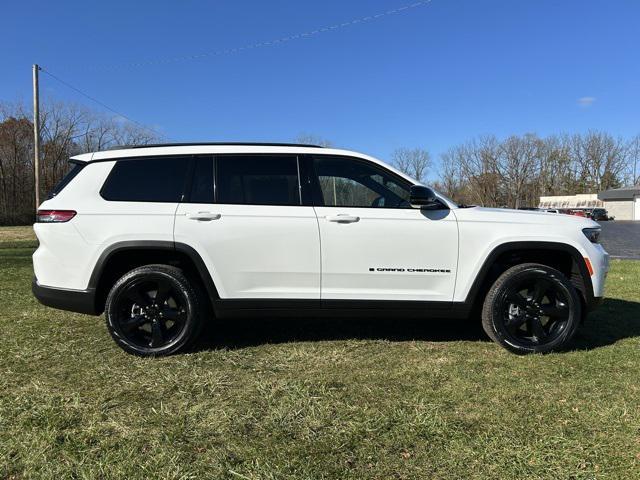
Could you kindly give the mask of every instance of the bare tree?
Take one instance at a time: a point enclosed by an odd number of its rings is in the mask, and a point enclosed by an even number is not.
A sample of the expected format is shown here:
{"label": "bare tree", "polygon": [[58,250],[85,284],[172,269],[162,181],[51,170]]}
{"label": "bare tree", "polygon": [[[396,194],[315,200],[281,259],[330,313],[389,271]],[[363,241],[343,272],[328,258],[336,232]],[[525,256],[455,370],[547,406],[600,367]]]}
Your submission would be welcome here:
{"label": "bare tree", "polygon": [[630,185],[640,185],[640,133],[630,140],[627,147],[628,155],[628,167],[627,180]]}
{"label": "bare tree", "polygon": [[619,187],[624,173],[627,168],[627,149],[622,139],[617,139],[606,133],[595,131],[590,131],[583,135],[577,134],[572,137],[573,156],[576,163],[579,187],[584,191],[603,190]]}
{"label": "bare tree", "polygon": [[[33,210],[33,161],[33,125],[27,118],[25,112],[21,105],[1,104],[0,109],[0,223],[24,223],[30,221]],[[23,214],[29,212],[27,216]]]}
{"label": "bare tree", "polygon": [[567,194],[572,191],[576,182],[575,177],[571,152],[571,138],[567,135],[554,135],[541,140],[541,145],[539,152],[537,172],[538,172],[537,185],[535,193],[536,196],[547,195],[562,195]]}
{"label": "bare tree", "polygon": [[497,170],[501,178],[501,187],[503,191],[505,202],[509,207],[517,208],[537,202],[530,194],[532,184],[537,175],[538,160],[541,147],[539,139],[533,133],[522,136],[510,136],[500,144],[499,164]]}
{"label": "bare tree", "polygon": [[398,148],[392,154],[392,164],[401,171],[414,178],[419,182],[424,182],[427,172],[432,167],[431,158],[429,153],[426,149],[416,148],[411,149],[405,148]]}
{"label": "bare tree", "polygon": [[317,145],[322,147],[329,148],[334,146],[333,142],[323,137],[308,133],[300,133],[296,138],[294,142],[304,144]]}
{"label": "bare tree", "polygon": [[467,197],[466,186],[467,184],[463,177],[461,169],[462,163],[459,158],[460,148],[452,148],[441,155],[441,163],[440,178],[435,184],[436,189],[440,190],[450,197],[454,198],[463,203],[470,202]]}
{"label": "bare tree", "polygon": [[[40,163],[41,199],[62,178],[69,168],[68,158],[76,154],[103,149],[118,145],[144,144],[158,141],[158,136],[144,128],[90,110],[85,107],[73,104],[58,102],[52,102],[41,107],[41,159]],[[33,128],[29,113],[21,104],[0,104],[0,224],[31,222],[34,209],[33,176]]]}
{"label": "bare tree", "polygon": [[494,136],[483,136],[453,149],[460,171],[461,176],[466,185],[467,194],[470,203],[488,206],[504,206],[504,199],[501,191],[499,166],[500,144]]}
{"label": "bare tree", "polygon": [[591,131],[585,134],[563,135],[540,138],[533,134],[509,137],[501,141],[492,136],[482,137],[452,148],[442,155],[441,185],[448,194],[463,201],[483,205],[516,207],[537,205],[539,197],[543,195],[569,195],[578,193],[595,192],[619,186],[628,178],[638,181],[638,170],[633,167],[640,154],[640,139],[627,142],[603,132]]}

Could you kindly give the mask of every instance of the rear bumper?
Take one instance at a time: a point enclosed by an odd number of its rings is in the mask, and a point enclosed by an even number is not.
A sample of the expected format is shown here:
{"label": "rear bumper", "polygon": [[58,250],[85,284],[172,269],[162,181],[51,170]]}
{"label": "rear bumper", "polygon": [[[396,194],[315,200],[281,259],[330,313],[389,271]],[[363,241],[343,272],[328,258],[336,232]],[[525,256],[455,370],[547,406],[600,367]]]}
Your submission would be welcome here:
{"label": "rear bumper", "polygon": [[35,276],[32,283],[32,291],[37,300],[42,304],[53,308],[92,315],[98,315],[101,313],[96,310],[95,293],[95,289],[79,290],[73,290],[56,288],[39,285]]}

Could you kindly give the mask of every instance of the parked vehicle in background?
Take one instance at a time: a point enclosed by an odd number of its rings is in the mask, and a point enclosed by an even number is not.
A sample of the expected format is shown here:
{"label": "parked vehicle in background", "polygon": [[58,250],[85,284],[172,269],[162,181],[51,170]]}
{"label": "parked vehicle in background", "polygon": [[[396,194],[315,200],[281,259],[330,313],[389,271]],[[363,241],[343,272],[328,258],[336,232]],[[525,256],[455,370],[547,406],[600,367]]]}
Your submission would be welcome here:
{"label": "parked vehicle in background", "polygon": [[40,244],[33,256],[34,273],[33,292],[41,303],[57,308],[96,315],[104,311],[108,329],[117,345],[130,353],[146,356],[168,355],[188,348],[197,338],[205,323],[218,322],[241,315],[283,315],[372,316],[467,317],[479,312],[486,334],[509,351],[522,354],[562,349],[570,342],[586,313],[602,301],[609,256],[598,242],[600,226],[591,220],[543,213],[461,206],[375,158],[355,152],[304,145],[262,144],[176,144],[96,152],[73,157],[74,168],[39,209],[34,229]]}
{"label": "parked vehicle in background", "polygon": [[595,221],[607,221],[612,219],[608,214],[607,210],[603,208],[594,208],[592,212],[591,213],[591,219]]}
{"label": "parked vehicle in background", "polygon": [[585,212],[584,210],[578,209],[569,209],[568,212],[569,215],[572,215],[581,217],[588,218],[588,216]]}
{"label": "parked vehicle in background", "polygon": [[558,210],[556,209],[545,208],[539,207],[519,207],[518,210],[531,211],[536,211],[550,213],[558,213]]}

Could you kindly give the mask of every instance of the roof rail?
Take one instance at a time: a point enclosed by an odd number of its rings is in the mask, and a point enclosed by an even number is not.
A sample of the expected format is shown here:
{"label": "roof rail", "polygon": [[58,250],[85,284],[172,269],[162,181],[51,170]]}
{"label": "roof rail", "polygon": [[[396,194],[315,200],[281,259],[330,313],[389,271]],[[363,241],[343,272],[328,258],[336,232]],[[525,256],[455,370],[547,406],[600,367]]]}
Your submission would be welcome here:
{"label": "roof rail", "polygon": [[251,142],[189,142],[185,143],[165,143],[155,144],[133,145],[121,145],[110,148],[109,150],[113,150],[129,148],[134,149],[140,148],[157,147],[195,146],[265,146],[288,147],[302,147],[323,148],[322,146],[313,144],[297,143],[273,143]]}

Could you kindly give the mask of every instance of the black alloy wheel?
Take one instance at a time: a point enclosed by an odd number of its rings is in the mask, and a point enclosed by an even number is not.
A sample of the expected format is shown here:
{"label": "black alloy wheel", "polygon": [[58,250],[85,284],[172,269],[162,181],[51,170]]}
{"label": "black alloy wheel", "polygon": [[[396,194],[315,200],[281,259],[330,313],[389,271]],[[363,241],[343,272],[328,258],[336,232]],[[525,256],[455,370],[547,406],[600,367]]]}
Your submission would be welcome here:
{"label": "black alloy wheel", "polygon": [[154,356],[167,355],[183,349],[194,340],[200,330],[202,314],[200,306],[200,293],[178,268],[164,265],[148,265],[134,270],[126,274],[114,285],[107,299],[106,317],[109,330],[116,343],[128,352],[145,356]]}
{"label": "black alloy wheel", "polygon": [[568,293],[555,285],[543,276],[529,278],[516,287],[510,288],[502,297],[503,318],[506,329],[516,341],[528,343],[535,345],[543,344],[552,340],[560,335],[568,323],[570,314]]}
{"label": "black alloy wheel", "polygon": [[117,312],[115,319],[117,329],[125,334],[128,340],[137,345],[143,347],[159,348],[165,346],[175,340],[184,329],[186,320],[185,301],[182,294],[174,289],[172,284],[164,277],[152,280],[141,280],[127,286],[118,299]]}
{"label": "black alloy wheel", "polygon": [[574,335],[581,318],[581,304],[575,288],[562,273],[548,266],[536,264],[524,264],[513,267],[502,274],[492,287],[487,296],[483,310],[483,327],[491,338],[509,350],[518,353],[546,352],[563,348]]}

